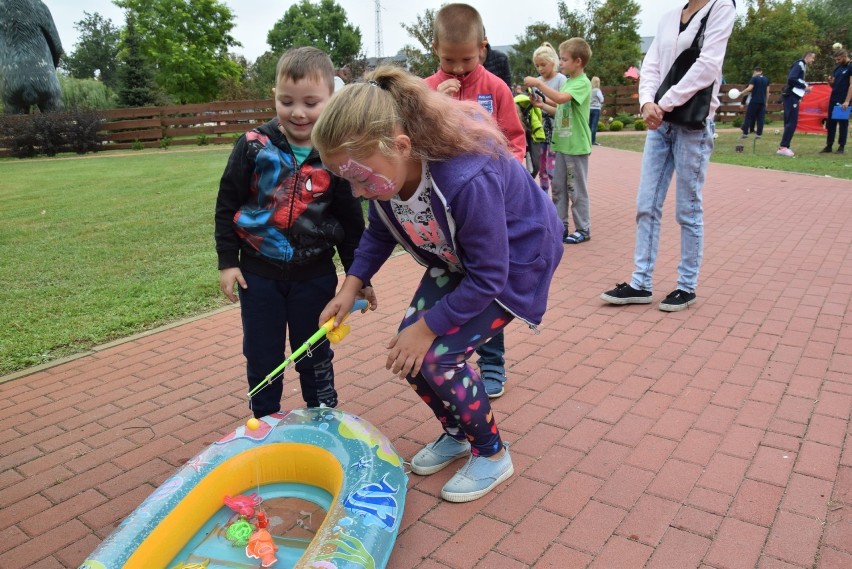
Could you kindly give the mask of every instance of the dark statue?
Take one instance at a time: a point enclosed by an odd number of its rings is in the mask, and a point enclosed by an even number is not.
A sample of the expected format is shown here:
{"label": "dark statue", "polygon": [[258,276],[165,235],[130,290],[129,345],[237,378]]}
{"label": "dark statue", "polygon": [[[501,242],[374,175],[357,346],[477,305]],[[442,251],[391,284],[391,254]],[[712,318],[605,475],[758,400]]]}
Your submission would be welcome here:
{"label": "dark statue", "polygon": [[57,111],[62,109],[62,98],[56,70],[62,51],[61,43],[50,11],[41,0],[0,0],[0,90],[6,114],[28,114],[32,106],[37,106],[41,112]]}

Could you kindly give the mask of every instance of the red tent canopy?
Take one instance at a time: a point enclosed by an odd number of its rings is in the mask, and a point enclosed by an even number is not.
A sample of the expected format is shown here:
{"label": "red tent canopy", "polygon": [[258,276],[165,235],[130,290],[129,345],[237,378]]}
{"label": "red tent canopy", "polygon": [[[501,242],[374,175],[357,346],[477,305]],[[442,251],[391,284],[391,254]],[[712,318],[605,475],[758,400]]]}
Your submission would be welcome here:
{"label": "red tent canopy", "polygon": [[810,92],[806,93],[800,103],[800,108],[796,132],[825,134],[826,130],[824,122],[828,116],[828,109],[831,87],[825,83],[818,83],[816,84],[811,84],[812,88]]}

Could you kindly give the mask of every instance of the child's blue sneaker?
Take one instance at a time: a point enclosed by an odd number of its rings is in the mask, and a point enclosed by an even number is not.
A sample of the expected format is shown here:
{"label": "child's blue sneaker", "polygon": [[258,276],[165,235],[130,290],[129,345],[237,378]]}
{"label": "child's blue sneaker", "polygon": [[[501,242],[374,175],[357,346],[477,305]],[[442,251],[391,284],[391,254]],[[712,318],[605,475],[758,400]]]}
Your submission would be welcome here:
{"label": "child's blue sneaker", "polygon": [[457,459],[470,454],[470,443],[467,441],[459,441],[444,433],[435,441],[427,445],[416,454],[411,461],[411,470],[416,474],[424,476],[433,474],[444,468]]}
{"label": "child's blue sneaker", "polygon": [[483,377],[482,379],[486,393],[490,399],[494,399],[503,395],[505,391],[504,382],[506,380],[502,380],[490,377]]}
{"label": "child's blue sneaker", "polygon": [[512,475],[514,470],[509,452],[508,445],[504,445],[505,455],[498,460],[492,460],[486,457],[471,455],[468,461],[442,488],[442,498],[447,501],[457,503],[473,501],[483,496]]}

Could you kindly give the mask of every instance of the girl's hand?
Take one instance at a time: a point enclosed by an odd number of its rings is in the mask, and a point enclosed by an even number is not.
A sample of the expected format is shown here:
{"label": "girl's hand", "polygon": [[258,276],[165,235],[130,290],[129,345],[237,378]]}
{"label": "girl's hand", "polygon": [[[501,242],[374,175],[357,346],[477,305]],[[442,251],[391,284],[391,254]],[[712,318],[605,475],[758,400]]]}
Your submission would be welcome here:
{"label": "girl's hand", "polygon": [[[368,288],[363,286],[364,283],[357,277],[347,276],[344,281],[337,294],[326,306],[321,313],[318,324],[321,328],[330,318],[335,317],[334,327],[339,326],[342,321],[350,312],[357,297]],[[373,297],[372,303],[375,304],[375,295],[371,293]],[[365,293],[364,297],[370,300]]]}
{"label": "girl's hand", "polygon": [[539,79],[531,76],[526,76],[523,81],[526,87],[533,87],[540,88],[542,83]]}
{"label": "girl's hand", "polygon": [[237,302],[238,298],[237,294],[235,292],[235,287],[237,284],[243,289],[247,289],[247,284],[239,268],[234,267],[232,268],[221,269],[219,272],[220,278],[220,288],[225,296],[233,303]]}
{"label": "girl's hand", "polygon": [[403,330],[392,339],[388,346],[390,351],[386,363],[386,368],[403,379],[408,375],[416,376],[420,371],[425,356],[437,336],[429,329],[424,320],[421,319]]}
{"label": "girl's hand", "polygon": [[326,306],[321,313],[319,318],[318,327],[322,327],[331,318],[335,318],[334,326],[337,327],[350,312],[355,302],[356,295],[342,288],[341,290]]}

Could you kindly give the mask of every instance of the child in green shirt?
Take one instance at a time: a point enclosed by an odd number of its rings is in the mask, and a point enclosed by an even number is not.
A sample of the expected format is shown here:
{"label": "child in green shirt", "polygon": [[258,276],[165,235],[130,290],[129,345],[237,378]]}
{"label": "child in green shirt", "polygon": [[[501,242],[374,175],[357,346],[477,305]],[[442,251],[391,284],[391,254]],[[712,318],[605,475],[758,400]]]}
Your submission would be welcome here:
{"label": "child in green shirt", "polygon": [[[560,69],[568,78],[559,91],[549,87],[539,79],[531,77],[524,78],[525,85],[539,88],[546,95],[546,100],[536,104],[555,117],[551,145],[556,154],[556,162],[553,183],[553,200],[565,229],[564,242],[574,244],[590,241],[590,210],[587,184],[588,172],[588,158],[591,151],[591,131],[589,125],[591,83],[584,70],[591,56],[591,50],[587,42],[581,38],[572,38],[559,45]],[[568,214],[570,206],[576,231],[570,233]]]}

